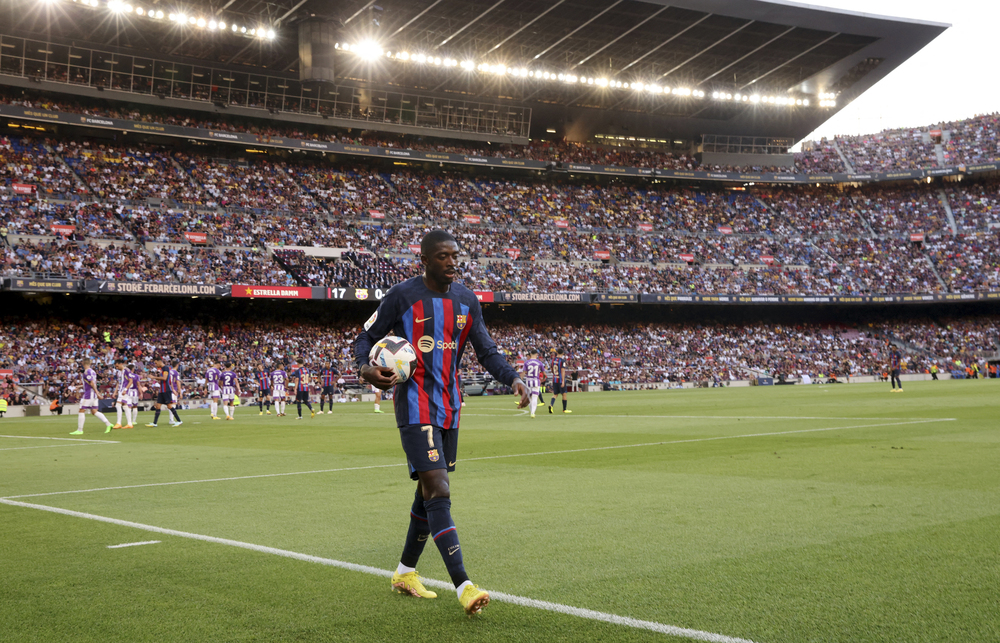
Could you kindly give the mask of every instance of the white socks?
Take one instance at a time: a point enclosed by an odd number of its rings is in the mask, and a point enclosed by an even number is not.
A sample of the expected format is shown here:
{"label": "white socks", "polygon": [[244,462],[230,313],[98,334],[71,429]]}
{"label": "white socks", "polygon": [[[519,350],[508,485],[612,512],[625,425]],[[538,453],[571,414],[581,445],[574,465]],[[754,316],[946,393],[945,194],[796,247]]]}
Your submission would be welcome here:
{"label": "white socks", "polygon": [[414,572],[415,568],[411,567],[407,567],[400,562],[397,567],[396,573],[399,575],[405,575],[403,574]]}
{"label": "white socks", "polygon": [[535,414],[538,403],[538,395],[533,393],[530,397],[530,412],[533,416]]}
{"label": "white socks", "polygon": [[85,421],[86,415],[86,414],[82,412],[78,414],[78,430],[82,432]]}
{"label": "white socks", "polygon": [[468,581],[463,582],[460,586],[455,589],[459,598],[461,598],[462,594],[464,590],[467,586],[471,586],[472,584],[471,580],[466,580]]}
{"label": "white socks", "polygon": [[116,424],[121,424],[122,416],[122,405],[120,404],[116,404],[115,407],[116,407],[117,415],[117,420]]}
{"label": "white socks", "polygon": [[98,412],[94,414],[99,420],[103,422],[106,426],[111,424],[106,417],[102,413]]}
{"label": "white socks", "polygon": [[218,404],[217,402],[213,400],[210,404],[211,414],[213,417],[217,416],[218,410]]}

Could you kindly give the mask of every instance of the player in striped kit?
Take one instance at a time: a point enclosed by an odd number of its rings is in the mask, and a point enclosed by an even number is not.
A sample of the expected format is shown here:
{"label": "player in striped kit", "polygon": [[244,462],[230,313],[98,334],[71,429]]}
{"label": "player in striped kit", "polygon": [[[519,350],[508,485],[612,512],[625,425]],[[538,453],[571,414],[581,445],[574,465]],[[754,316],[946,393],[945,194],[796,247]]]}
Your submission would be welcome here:
{"label": "player in striped kit", "polygon": [[272,384],[270,372],[266,369],[264,364],[260,363],[257,370],[254,374],[254,378],[257,384],[258,390],[258,397],[259,415],[264,415],[264,406],[266,403],[267,409],[266,414],[271,415],[271,392]]}
{"label": "player in striped kit", "polygon": [[112,430],[113,426],[103,414],[98,411],[97,378],[96,373],[91,367],[92,362],[90,358],[85,358],[82,363],[84,369],[81,375],[81,380],[83,387],[83,395],[80,404],[78,416],[78,427],[76,431],[69,433],[72,435],[79,435],[83,434],[83,428],[85,421],[87,410],[89,412],[106,425],[105,433],[109,433]]}
{"label": "player in striped kit", "polygon": [[295,369],[290,376],[295,383],[296,387],[296,403],[298,414],[297,420],[302,420],[302,404],[305,403],[311,413],[311,417],[315,417],[316,413],[313,409],[309,400],[309,393],[310,377],[308,369],[304,365],[304,360],[300,357],[296,359]]}
{"label": "player in striped kit", "polygon": [[224,410],[226,414],[226,420],[234,420],[235,410],[234,398],[242,393],[239,384],[239,379],[235,371],[235,364],[231,362],[227,365],[227,369],[221,373],[220,379],[221,397]]}
{"label": "player in striped kit", "polygon": [[209,362],[210,366],[206,372],[206,380],[210,405],[211,418],[214,420],[220,420],[217,414],[221,395],[221,391],[219,383],[222,374],[221,363],[215,360]]}
{"label": "player in striped kit", "polygon": [[568,371],[566,367],[565,353],[563,349],[559,347],[556,358],[553,361],[553,382],[552,399],[548,407],[548,413],[552,415],[558,394],[562,396],[562,405],[564,414],[572,413],[572,411],[567,409]]}
{"label": "player in striped kit", "polygon": [[325,399],[329,398],[330,409],[326,414],[332,414],[337,379],[339,378],[340,373],[334,366],[330,365],[321,369],[320,374],[321,386],[322,386],[320,398],[320,413],[323,413]]}
{"label": "player in striped kit", "polygon": [[[119,357],[114,360],[116,375],[115,389],[117,420],[114,429],[132,428],[131,423],[131,402],[128,395],[128,389],[132,380],[132,373],[127,367],[124,358]],[[122,425],[122,415],[124,409],[126,425]]]}
{"label": "player in striped kit", "polygon": [[[466,573],[456,529],[451,516],[449,471],[454,471],[457,458],[457,441],[461,407],[458,368],[467,343],[471,342],[479,362],[499,381],[521,396],[520,408],[529,404],[527,387],[501,355],[483,323],[481,307],[475,293],[455,281],[460,250],[454,236],[442,230],[434,230],[423,237],[420,252],[425,274],[407,280],[392,287],[355,341],[355,359],[361,378],[384,391],[395,385],[394,403],[396,419],[411,478],[418,482],[409,516],[410,524],[397,570],[390,581],[395,590],[417,597],[435,598],[437,594],[424,588],[415,568],[427,540],[434,540],[454,584],[460,603],[467,614],[477,613],[490,602],[489,594],[473,585]],[[368,357],[373,344],[389,334],[405,338],[413,345],[418,359],[409,379],[398,385],[393,369],[370,366]]]}
{"label": "player in striped kit", "polygon": [[524,362],[523,369],[525,376],[524,380],[529,392],[530,401],[529,405],[530,411],[530,417],[534,418],[539,399],[541,392],[541,384],[544,379],[544,362],[540,359],[538,350],[534,349],[529,354],[529,359]]}
{"label": "player in striped kit", "polygon": [[166,366],[163,357],[153,360],[159,374],[154,378],[160,388],[154,405],[155,413],[153,423],[146,423],[146,427],[157,427],[162,407],[166,405],[171,415],[171,425],[176,427],[182,424],[178,414],[174,407],[175,401],[180,399],[179,375],[176,370]]}
{"label": "player in striped kit", "polygon": [[288,381],[288,374],[283,368],[279,368],[271,372],[272,392],[272,397],[274,404],[277,418],[285,416],[285,408],[287,396],[286,389],[286,385]]}

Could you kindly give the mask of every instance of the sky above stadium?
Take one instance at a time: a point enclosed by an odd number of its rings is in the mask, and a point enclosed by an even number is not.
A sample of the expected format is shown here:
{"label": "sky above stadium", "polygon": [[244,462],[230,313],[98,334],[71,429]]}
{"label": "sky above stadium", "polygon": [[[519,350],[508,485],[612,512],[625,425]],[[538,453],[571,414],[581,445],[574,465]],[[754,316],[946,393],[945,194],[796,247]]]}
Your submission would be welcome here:
{"label": "sky above stadium", "polygon": [[847,11],[951,24],[948,30],[804,139],[815,140],[825,136],[873,133],[889,128],[923,126],[1000,111],[1000,84],[996,80],[994,59],[997,55],[1000,3],[993,0],[816,0],[808,3]]}

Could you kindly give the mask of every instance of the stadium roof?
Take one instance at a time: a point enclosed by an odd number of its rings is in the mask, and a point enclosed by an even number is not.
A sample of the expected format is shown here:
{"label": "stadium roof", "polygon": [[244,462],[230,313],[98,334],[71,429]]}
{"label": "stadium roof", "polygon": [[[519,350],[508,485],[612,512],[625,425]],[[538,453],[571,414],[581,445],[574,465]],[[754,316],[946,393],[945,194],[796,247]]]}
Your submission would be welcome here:
{"label": "stadium roof", "polygon": [[[703,133],[801,138],[941,34],[949,25],[833,10],[795,3],[754,0],[343,0],[135,0],[110,12],[105,0],[7,0],[4,33],[89,47],[112,49],[297,77],[299,70],[299,24],[308,21],[326,23],[339,42],[333,58],[336,82],[529,106],[533,111],[533,131],[551,128],[578,140],[597,132],[654,136],[695,137]],[[147,16],[154,11],[217,22],[275,31],[273,39]],[[401,61],[398,55],[402,52],[505,67],[505,73]],[[373,61],[339,48],[340,43],[374,43],[385,54]],[[509,73],[521,69],[589,79],[596,82],[563,82]],[[807,107],[751,102],[753,95],[810,100]],[[836,107],[820,107],[819,96],[828,93],[836,94]],[[628,88],[602,86],[604,79],[633,86]],[[748,99],[714,99],[714,92]],[[648,91],[634,90],[638,82]]]}

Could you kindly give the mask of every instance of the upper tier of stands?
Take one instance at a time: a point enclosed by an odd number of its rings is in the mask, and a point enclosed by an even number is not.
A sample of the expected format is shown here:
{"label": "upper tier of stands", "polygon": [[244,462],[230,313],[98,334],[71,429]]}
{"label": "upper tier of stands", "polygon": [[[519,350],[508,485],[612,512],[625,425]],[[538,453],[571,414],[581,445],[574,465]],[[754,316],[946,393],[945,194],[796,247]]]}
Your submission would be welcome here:
{"label": "upper tier of stands", "polygon": [[[329,128],[318,128],[192,112],[181,116],[138,106],[111,106],[46,95],[27,99],[11,90],[1,90],[0,103],[123,119],[254,134],[263,137],[271,136],[354,144],[561,163],[613,165],[657,169],[750,172],[793,172],[807,174],[884,172],[1000,161],[1000,115],[992,114],[920,127],[884,130],[878,133],[855,136],[841,136],[813,143],[810,150],[794,154],[794,167],[724,166],[699,163],[693,155],[643,147],[635,140],[628,146],[585,144],[561,141],[531,141],[527,146],[504,144],[426,140],[422,138],[374,132],[357,133]],[[940,154],[929,138],[932,131],[940,131]]]}

